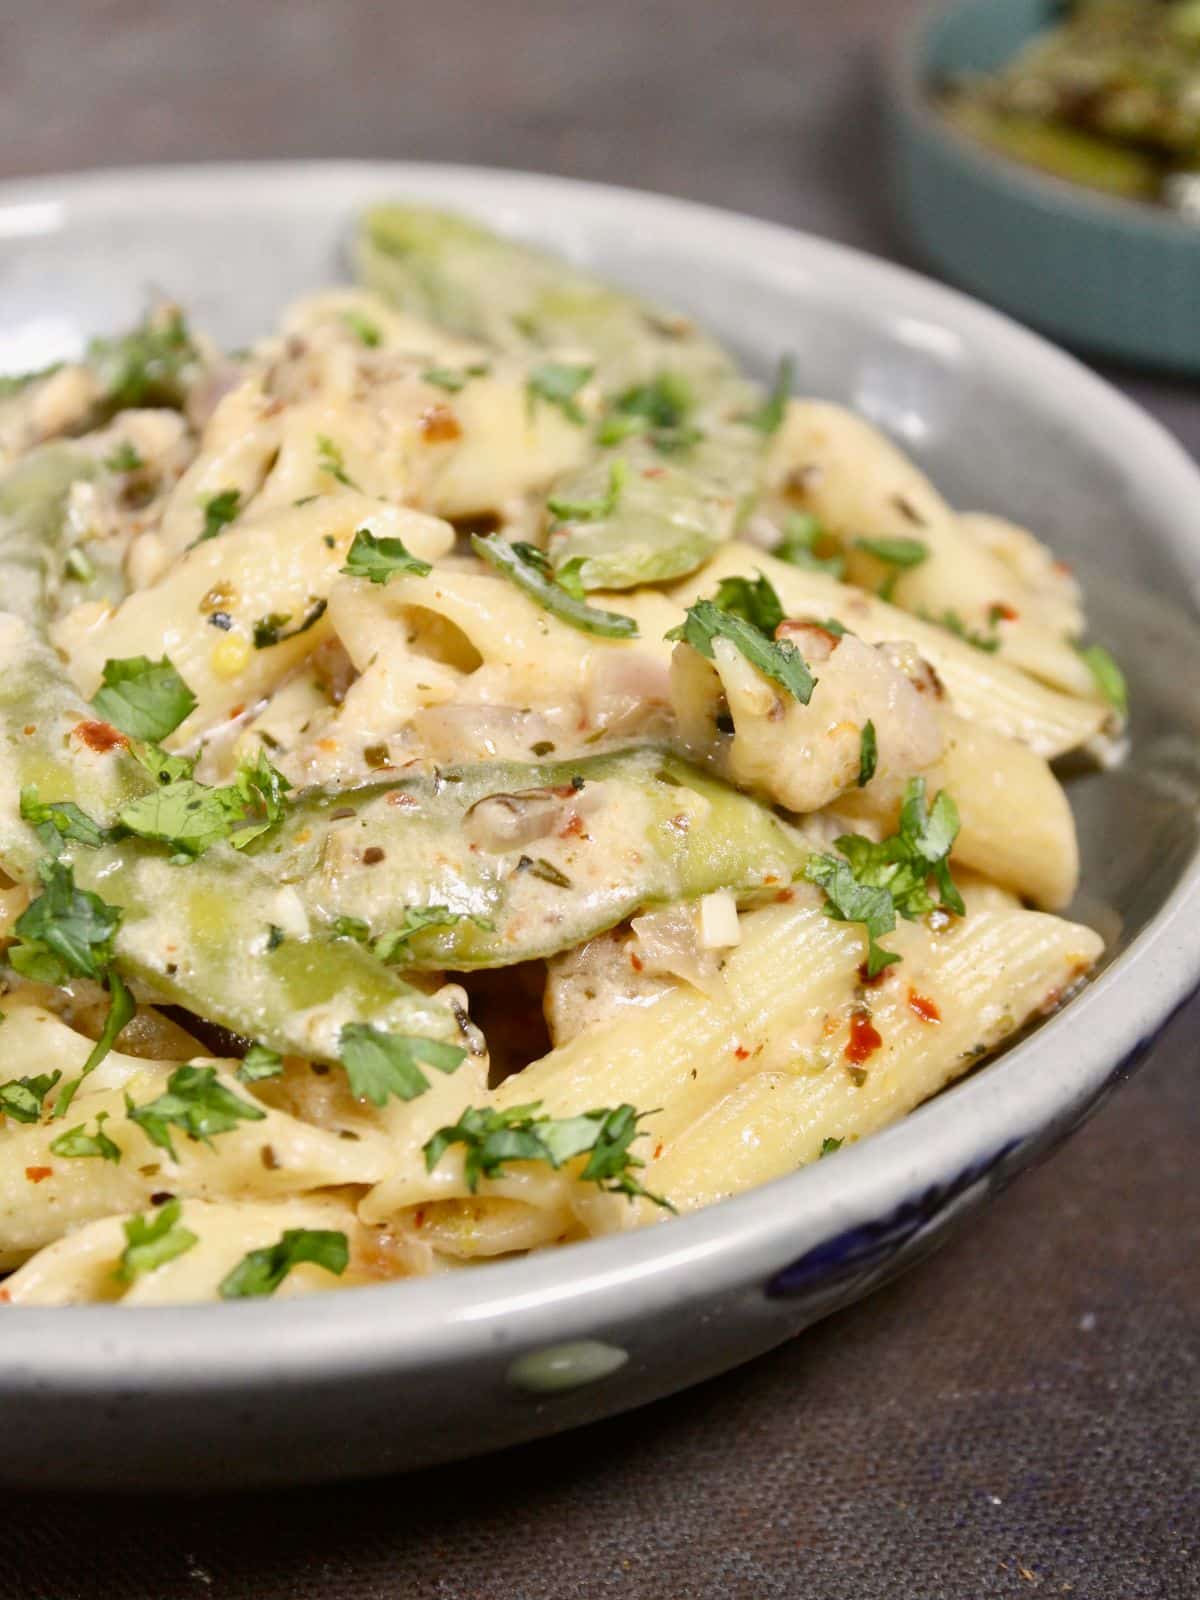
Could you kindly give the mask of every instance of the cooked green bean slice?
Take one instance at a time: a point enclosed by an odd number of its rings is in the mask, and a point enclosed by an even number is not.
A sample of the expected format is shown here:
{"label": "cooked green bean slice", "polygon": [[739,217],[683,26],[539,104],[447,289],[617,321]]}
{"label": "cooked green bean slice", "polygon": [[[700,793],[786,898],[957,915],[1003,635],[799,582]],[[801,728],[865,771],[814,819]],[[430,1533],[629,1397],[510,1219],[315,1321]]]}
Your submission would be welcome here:
{"label": "cooked green bean slice", "polygon": [[761,391],[742,377],[731,357],[685,319],[662,313],[568,265],[466,220],[417,206],[387,205],[368,211],[356,242],[356,265],[364,282],[406,310],[533,360],[539,351],[587,352],[605,402],[598,435],[602,454],[554,483],[547,500],[562,507],[604,504],[615,460],[622,464],[623,488],[615,504],[600,517],[553,517],[548,548],[555,569],[570,568],[583,589],[628,588],[681,576],[696,569],[733,533],[755,497],[766,439],[750,420],[761,407]]}
{"label": "cooked green bean slice", "polygon": [[293,885],[313,918],[413,967],[462,969],[505,965],[547,955],[578,944],[650,904],[693,899],[724,887],[742,892],[790,883],[810,853],[803,837],[764,805],[725,786],[657,747],[643,747],[572,762],[477,764],[335,794],[315,791],[300,796],[277,832],[251,848],[278,883]]}

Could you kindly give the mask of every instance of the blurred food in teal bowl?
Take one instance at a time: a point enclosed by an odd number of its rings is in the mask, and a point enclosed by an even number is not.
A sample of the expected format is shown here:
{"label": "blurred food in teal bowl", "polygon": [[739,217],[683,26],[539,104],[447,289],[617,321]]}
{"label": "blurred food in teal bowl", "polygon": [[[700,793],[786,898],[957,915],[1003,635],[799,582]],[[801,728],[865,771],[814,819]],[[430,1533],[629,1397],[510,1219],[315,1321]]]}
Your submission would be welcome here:
{"label": "blurred food in teal bowl", "polygon": [[918,23],[902,39],[892,62],[895,182],[901,211],[916,244],[939,268],[1005,309],[1064,340],[1104,354],[1188,372],[1200,371],[1200,4],[1195,0],[1079,0],[1070,7],[1052,0],[968,0]]}

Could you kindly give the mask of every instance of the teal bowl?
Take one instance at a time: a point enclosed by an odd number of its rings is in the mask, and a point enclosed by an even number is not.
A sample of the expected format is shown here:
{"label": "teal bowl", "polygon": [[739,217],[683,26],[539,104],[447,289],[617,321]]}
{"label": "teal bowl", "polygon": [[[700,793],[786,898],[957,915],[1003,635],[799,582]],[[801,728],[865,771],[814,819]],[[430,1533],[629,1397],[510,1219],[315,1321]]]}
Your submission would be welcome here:
{"label": "teal bowl", "polygon": [[1111,357],[1187,373],[1200,373],[1200,226],[1148,203],[1108,197],[1026,167],[975,144],[946,121],[929,98],[929,85],[950,74],[995,71],[1056,17],[1055,0],[963,0],[913,24],[899,40],[890,60],[893,180],[900,213],[916,249],[949,278],[1063,342]]}

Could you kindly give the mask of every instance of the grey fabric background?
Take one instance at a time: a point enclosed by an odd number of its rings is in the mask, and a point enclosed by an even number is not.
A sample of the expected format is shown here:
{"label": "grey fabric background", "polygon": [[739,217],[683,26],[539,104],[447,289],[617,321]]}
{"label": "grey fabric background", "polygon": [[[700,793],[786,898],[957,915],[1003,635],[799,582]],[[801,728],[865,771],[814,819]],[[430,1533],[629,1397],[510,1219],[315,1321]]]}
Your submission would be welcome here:
{"label": "grey fabric background", "polygon": [[[373,1484],[199,1502],[5,1497],[0,1592],[4,1600],[506,1600],[718,1600],[955,1600],[1066,1594],[1078,1600],[1183,1600],[1200,1594],[1200,1181],[1200,1005],[1192,1003],[1142,1072],[1051,1162],[1024,1178],[942,1254],[871,1299],[740,1372],[626,1418],[484,1462]],[[875,51],[911,8],[904,0],[532,0],[290,1],[0,0],[0,177],[114,163],[244,156],[361,155],[479,161],[657,188],[751,211],[907,260],[889,216],[882,171]],[[1200,452],[1200,397],[1189,385],[1112,373]]]}

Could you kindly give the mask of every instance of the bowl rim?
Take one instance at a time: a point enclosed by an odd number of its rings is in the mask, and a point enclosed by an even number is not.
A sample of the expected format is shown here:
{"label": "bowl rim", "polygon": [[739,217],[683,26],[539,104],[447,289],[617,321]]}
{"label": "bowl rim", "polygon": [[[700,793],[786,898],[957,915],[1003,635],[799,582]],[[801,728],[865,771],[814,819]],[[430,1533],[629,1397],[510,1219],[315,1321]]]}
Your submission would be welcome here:
{"label": "bowl rim", "polygon": [[[965,1172],[1009,1141],[1030,1139],[1094,1099],[1123,1063],[1136,1056],[1200,982],[1200,856],[1190,861],[1163,907],[1126,949],[1070,1005],[998,1061],[831,1162],[819,1163],[685,1217],[468,1272],[281,1300],[155,1307],[5,1308],[2,1390],[51,1391],[65,1399],[114,1389],[193,1395],[261,1387],[330,1386],[379,1373],[458,1364],[552,1343],[708,1299],[765,1279],[831,1233],[888,1215],[898,1202]],[[0,183],[0,238],[47,233],[76,217],[112,218],[124,211],[246,203],[263,194],[310,209],[323,194],[340,210],[383,194],[408,195],[497,216],[507,207],[573,219],[583,237],[608,221],[670,235],[694,251],[698,264],[754,260],[784,285],[828,275],[845,292],[885,298],[895,312],[950,328],[996,371],[1065,390],[1095,436],[1120,437],[1150,500],[1180,510],[1177,556],[1200,598],[1200,544],[1187,537],[1185,509],[1200,502],[1200,470],[1161,425],[1075,359],[1000,313],[900,266],[789,228],[683,199],[576,180],[475,166],[426,163],[304,160],[124,168]]]}
{"label": "bowl rim", "polygon": [[911,124],[952,152],[962,167],[971,169],[977,180],[1005,190],[1013,197],[1044,207],[1051,203],[1058,212],[1068,214],[1072,222],[1089,226],[1116,225],[1155,241],[1195,246],[1200,254],[1200,225],[1150,201],[1108,194],[1026,164],[987,147],[950,123],[931,101],[928,91],[928,40],[933,29],[949,17],[978,7],[983,0],[939,0],[903,21],[883,50],[884,71],[891,102]]}

